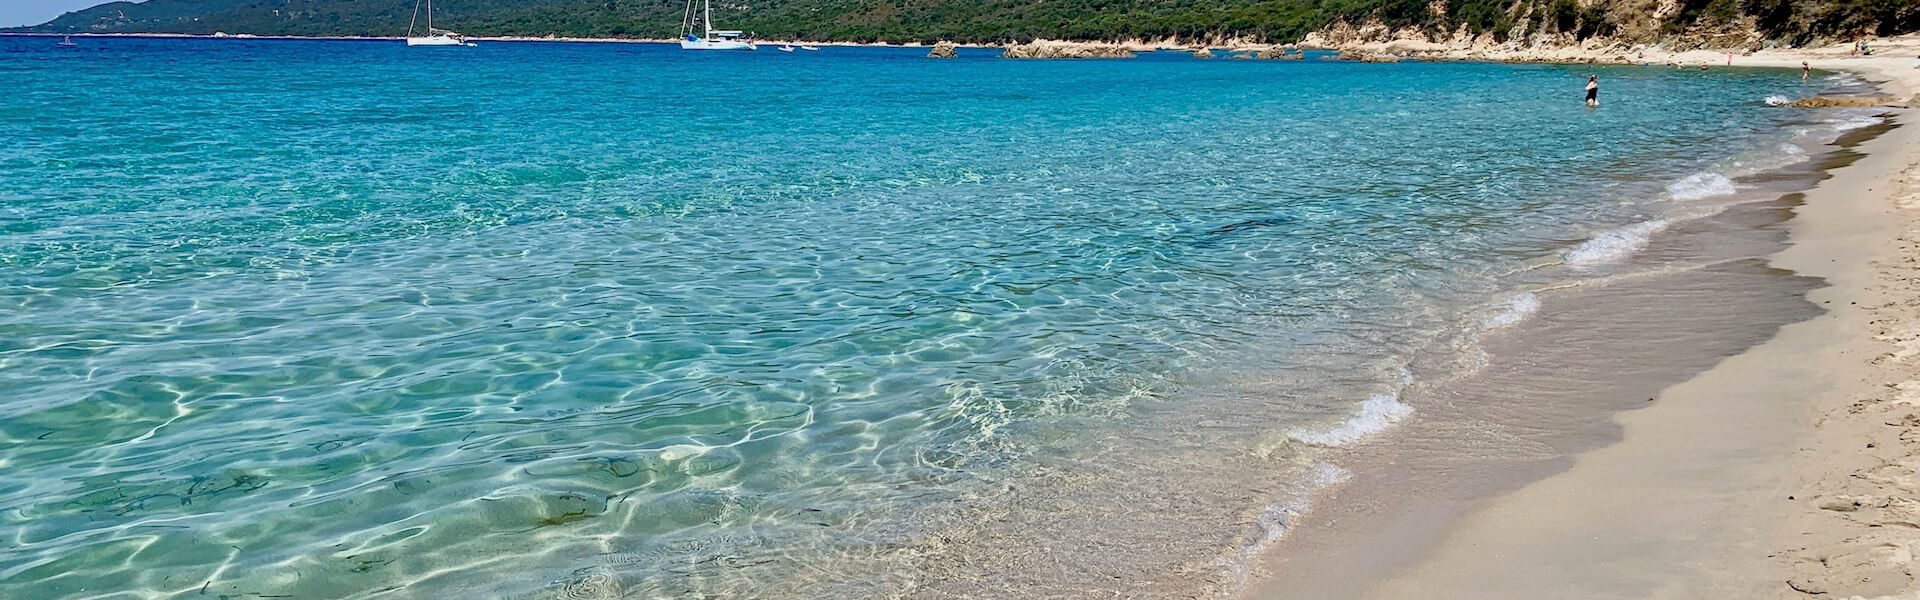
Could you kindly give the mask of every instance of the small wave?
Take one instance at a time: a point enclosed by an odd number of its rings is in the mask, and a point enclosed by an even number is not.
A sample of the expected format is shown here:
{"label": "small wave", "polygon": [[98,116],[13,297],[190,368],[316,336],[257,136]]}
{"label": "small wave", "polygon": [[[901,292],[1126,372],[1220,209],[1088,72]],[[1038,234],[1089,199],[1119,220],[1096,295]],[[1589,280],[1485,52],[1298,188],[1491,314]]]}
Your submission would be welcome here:
{"label": "small wave", "polygon": [[[1255,519],[1256,535],[1252,536],[1251,541],[1247,546],[1256,552],[1281,538],[1289,527],[1290,521],[1299,514],[1305,511],[1309,503],[1304,498],[1288,502],[1268,505]],[[1351,478],[1351,472],[1330,463],[1319,463],[1314,466],[1311,478],[1305,485],[1305,493],[1310,494],[1346,481]]]}
{"label": "small wave", "polygon": [[1358,412],[1333,429],[1325,431],[1311,431],[1297,430],[1291,433],[1293,438],[1304,443],[1320,446],[1337,447],[1351,444],[1387,429],[1413,411],[1412,407],[1400,401],[1397,391],[1374,394],[1362,403]]}
{"label": "small wave", "polygon": [[1672,198],[1678,200],[1696,200],[1718,196],[1731,195],[1736,192],[1733,182],[1722,174],[1710,172],[1699,172],[1668,185],[1667,190]]}
{"label": "small wave", "polygon": [[1785,96],[1777,95],[1771,95],[1764,98],[1765,103],[1771,106],[1783,106],[1793,103],[1792,99]]}
{"label": "small wave", "polygon": [[1630,256],[1646,246],[1651,235],[1665,229],[1670,225],[1669,221],[1661,219],[1636,224],[1603,232],[1569,251],[1563,257],[1569,264],[1584,265],[1597,264],[1621,259]]}
{"label": "small wave", "polygon": [[1523,292],[1510,299],[1501,311],[1488,317],[1484,323],[1486,329],[1497,329],[1513,325],[1522,321],[1539,310],[1541,303],[1537,295],[1530,292]]}
{"label": "small wave", "polygon": [[1230,596],[1243,591],[1250,578],[1249,566],[1269,547],[1284,537],[1293,527],[1295,521],[1311,507],[1311,496],[1350,479],[1351,473],[1343,468],[1327,463],[1319,463],[1314,466],[1311,478],[1298,498],[1268,505],[1254,518],[1253,533],[1236,554],[1223,562],[1233,583],[1226,595]]}
{"label": "small wave", "polygon": [[1731,164],[1730,172],[1739,176],[1753,175],[1806,161],[1809,156],[1808,151],[1796,143],[1782,143],[1772,152],[1757,152],[1735,161]]}
{"label": "small wave", "polygon": [[1834,123],[1834,128],[1840,131],[1847,131],[1877,125],[1882,122],[1882,118],[1877,116],[1857,116],[1840,120]]}
{"label": "small wave", "polygon": [[1788,164],[1800,162],[1806,160],[1808,154],[1807,150],[1798,144],[1788,143],[1783,143],[1778,147],[1779,151],[1776,156],[1788,157],[1792,159]]}

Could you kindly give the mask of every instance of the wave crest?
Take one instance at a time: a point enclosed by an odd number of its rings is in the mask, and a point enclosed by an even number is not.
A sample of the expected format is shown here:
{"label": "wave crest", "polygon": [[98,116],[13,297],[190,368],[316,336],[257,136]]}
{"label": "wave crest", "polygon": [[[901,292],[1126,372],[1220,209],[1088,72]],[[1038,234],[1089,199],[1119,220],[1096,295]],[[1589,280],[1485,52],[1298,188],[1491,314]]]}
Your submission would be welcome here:
{"label": "wave crest", "polygon": [[1569,251],[1563,256],[1566,262],[1578,265],[1585,265],[1609,262],[1630,256],[1646,246],[1651,235],[1665,229],[1671,224],[1666,220],[1660,219],[1636,224],[1603,232]]}
{"label": "wave crest", "polygon": [[1510,326],[1519,323],[1538,311],[1541,306],[1538,296],[1530,292],[1523,292],[1510,299],[1500,311],[1488,317],[1484,323],[1486,329],[1496,329]]}
{"label": "wave crest", "polygon": [[1694,200],[1735,194],[1736,190],[1734,183],[1724,175],[1712,172],[1700,172],[1683,178],[1668,185],[1667,189],[1671,197],[1676,200]]}
{"label": "wave crest", "polygon": [[1840,131],[1848,131],[1880,124],[1884,120],[1878,116],[1856,116],[1840,120],[1834,123],[1834,128]]}
{"label": "wave crest", "polygon": [[1346,446],[1388,429],[1395,423],[1413,412],[1413,407],[1399,401],[1399,393],[1395,391],[1374,394],[1361,404],[1358,412],[1333,429],[1324,431],[1312,431],[1296,430],[1291,434],[1294,439],[1311,445],[1331,447]]}

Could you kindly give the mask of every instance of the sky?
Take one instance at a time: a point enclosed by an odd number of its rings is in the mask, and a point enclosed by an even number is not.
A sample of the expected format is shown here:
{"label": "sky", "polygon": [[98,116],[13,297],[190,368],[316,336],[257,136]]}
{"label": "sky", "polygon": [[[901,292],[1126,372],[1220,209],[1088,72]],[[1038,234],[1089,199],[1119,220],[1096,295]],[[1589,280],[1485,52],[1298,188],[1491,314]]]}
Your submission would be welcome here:
{"label": "sky", "polygon": [[0,0],[0,27],[8,27],[26,25],[37,25],[50,20],[64,13],[105,3],[112,0]]}

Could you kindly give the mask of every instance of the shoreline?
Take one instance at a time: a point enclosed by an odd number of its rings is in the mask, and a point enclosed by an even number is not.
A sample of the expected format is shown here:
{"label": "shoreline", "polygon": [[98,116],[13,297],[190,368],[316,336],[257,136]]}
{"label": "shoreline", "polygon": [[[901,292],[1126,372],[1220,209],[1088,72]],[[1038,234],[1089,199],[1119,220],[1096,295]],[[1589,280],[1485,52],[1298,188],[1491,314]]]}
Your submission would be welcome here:
{"label": "shoreline", "polygon": [[[1920,414],[1894,414],[1919,403],[1920,372],[1903,361],[1920,351],[1920,299],[1909,256],[1920,243],[1899,234],[1920,225],[1920,212],[1894,209],[1893,195],[1920,196],[1920,166],[1914,162],[1920,137],[1913,110],[1889,110],[1891,129],[1859,145],[1857,161],[1836,166],[1792,208],[1787,248],[1768,257],[1769,265],[1826,282],[1805,296],[1824,310],[1658,394],[1651,404],[1612,415],[1620,432],[1612,442],[1574,455],[1570,461],[1482,497],[1383,502],[1398,508],[1332,509],[1300,515],[1302,546],[1279,544],[1266,556],[1269,575],[1240,596],[1252,598],[1362,598],[1372,600],[1455,598],[1534,598],[1552,588],[1556,598],[1710,598],[1887,596],[1915,591],[1910,563],[1920,546],[1913,477],[1920,472],[1920,449],[1905,455],[1901,437],[1920,438]],[[1818,69],[1851,72],[1877,83],[1880,90],[1905,97],[1920,87],[1920,71],[1896,55],[1848,57],[1843,49],[1760,53],[1735,66],[1798,67],[1801,59]],[[1391,523],[1355,526],[1339,520],[1351,517]],[[1346,559],[1314,559],[1315,550],[1329,550]],[[1862,457],[1862,443],[1888,456]],[[1888,389],[1899,389],[1899,400],[1886,401]],[[1905,344],[1891,355],[1889,339]]]}
{"label": "shoreline", "polygon": [[[86,38],[185,39],[272,41],[335,41],[398,42],[406,40],[406,36],[310,36],[235,34],[227,35],[162,33],[85,33],[67,34],[22,32],[18,33],[0,33],[0,37],[28,37],[51,38],[77,37]],[[607,38],[573,37],[497,36],[468,36],[469,40],[476,42],[510,42],[591,43],[614,44],[677,44],[680,40],[676,38]],[[817,41],[764,39],[754,42],[765,46],[789,45],[807,45],[827,47],[928,48],[933,46],[919,43],[900,43],[833,41]],[[999,46],[979,44],[954,44],[963,48],[998,48]]]}
{"label": "shoreline", "polygon": [[[1169,40],[1069,40],[1037,39],[1032,42],[1076,49],[1120,49],[1133,53],[1256,52],[1275,49],[1309,50],[1338,53],[1341,61],[1394,63],[1403,60],[1521,64],[1660,66],[1723,68],[1798,68],[1803,60],[1817,69],[1868,74],[1920,69],[1920,33],[1887,38],[1873,38],[1874,56],[1852,56],[1846,43],[1807,49],[1769,49],[1743,53],[1718,50],[1670,51],[1655,45],[1491,48],[1402,41],[1332,44],[1311,40],[1292,43],[1185,44]],[[0,36],[61,38],[68,37],[298,41],[405,41],[406,36],[309,36],[287,35],[147,33],[87,33],[69,34],[18,32]],[[1022,45],[1014,43],[898,42],[813,41],[768,38],[754,41],[763,46],[791,45],[795,46],[924,49],[949,44],[955,48],[1002,49]],[[678,44],[679,38],[618,38],[549,36],[468,36],[474,42],[527,42],[629,44]],[[1905,101],[1920,92],[1920,86],[1885,77],[1878,80]],[[1097,55],[1047,57],[1080,60],[1111,60],[1117,57]]]}

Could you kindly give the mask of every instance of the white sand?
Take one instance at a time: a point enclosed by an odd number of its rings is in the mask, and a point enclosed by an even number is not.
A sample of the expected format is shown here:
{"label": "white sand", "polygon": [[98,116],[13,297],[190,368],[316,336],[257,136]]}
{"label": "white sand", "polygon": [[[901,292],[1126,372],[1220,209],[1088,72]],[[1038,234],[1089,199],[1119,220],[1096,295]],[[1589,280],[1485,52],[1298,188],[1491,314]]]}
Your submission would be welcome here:
{"label": "white sand", "polygon": [[[1858,148],[1868,157],[1841,169],[1811,192],[1791,223],[1792,247],[1775,257],[1773,265],[1829,280],[1831,286],[1811,294],[1829,313],[1782,329],[1775,338],[1661,394],[1647,409],[1621,414],[1622,442],[1580,456],[1571,468],[1505,495],[1478,502],[1444,527],[1443,541],[1379,581],[1365,581],[1360,597],[1379,600],[1838,598],[1920,599],[1913,558],[1920,549],[1920,261],[1920,113],[1897,109],[1894,121],[1905,125]],[[1875,42],[1875,57],[1848,57],[1846,46],[1798,52],[1767,52],[1733,58],[1736,66],[1812,67],[1857,72],[1904,98],[1920,88],[1920,38]],[[1252,595],[1261,598],[1292,598],[1285,581],[1269,581]],[[1700,62],[1722,53],[1648,56],[1651,62]]]}

